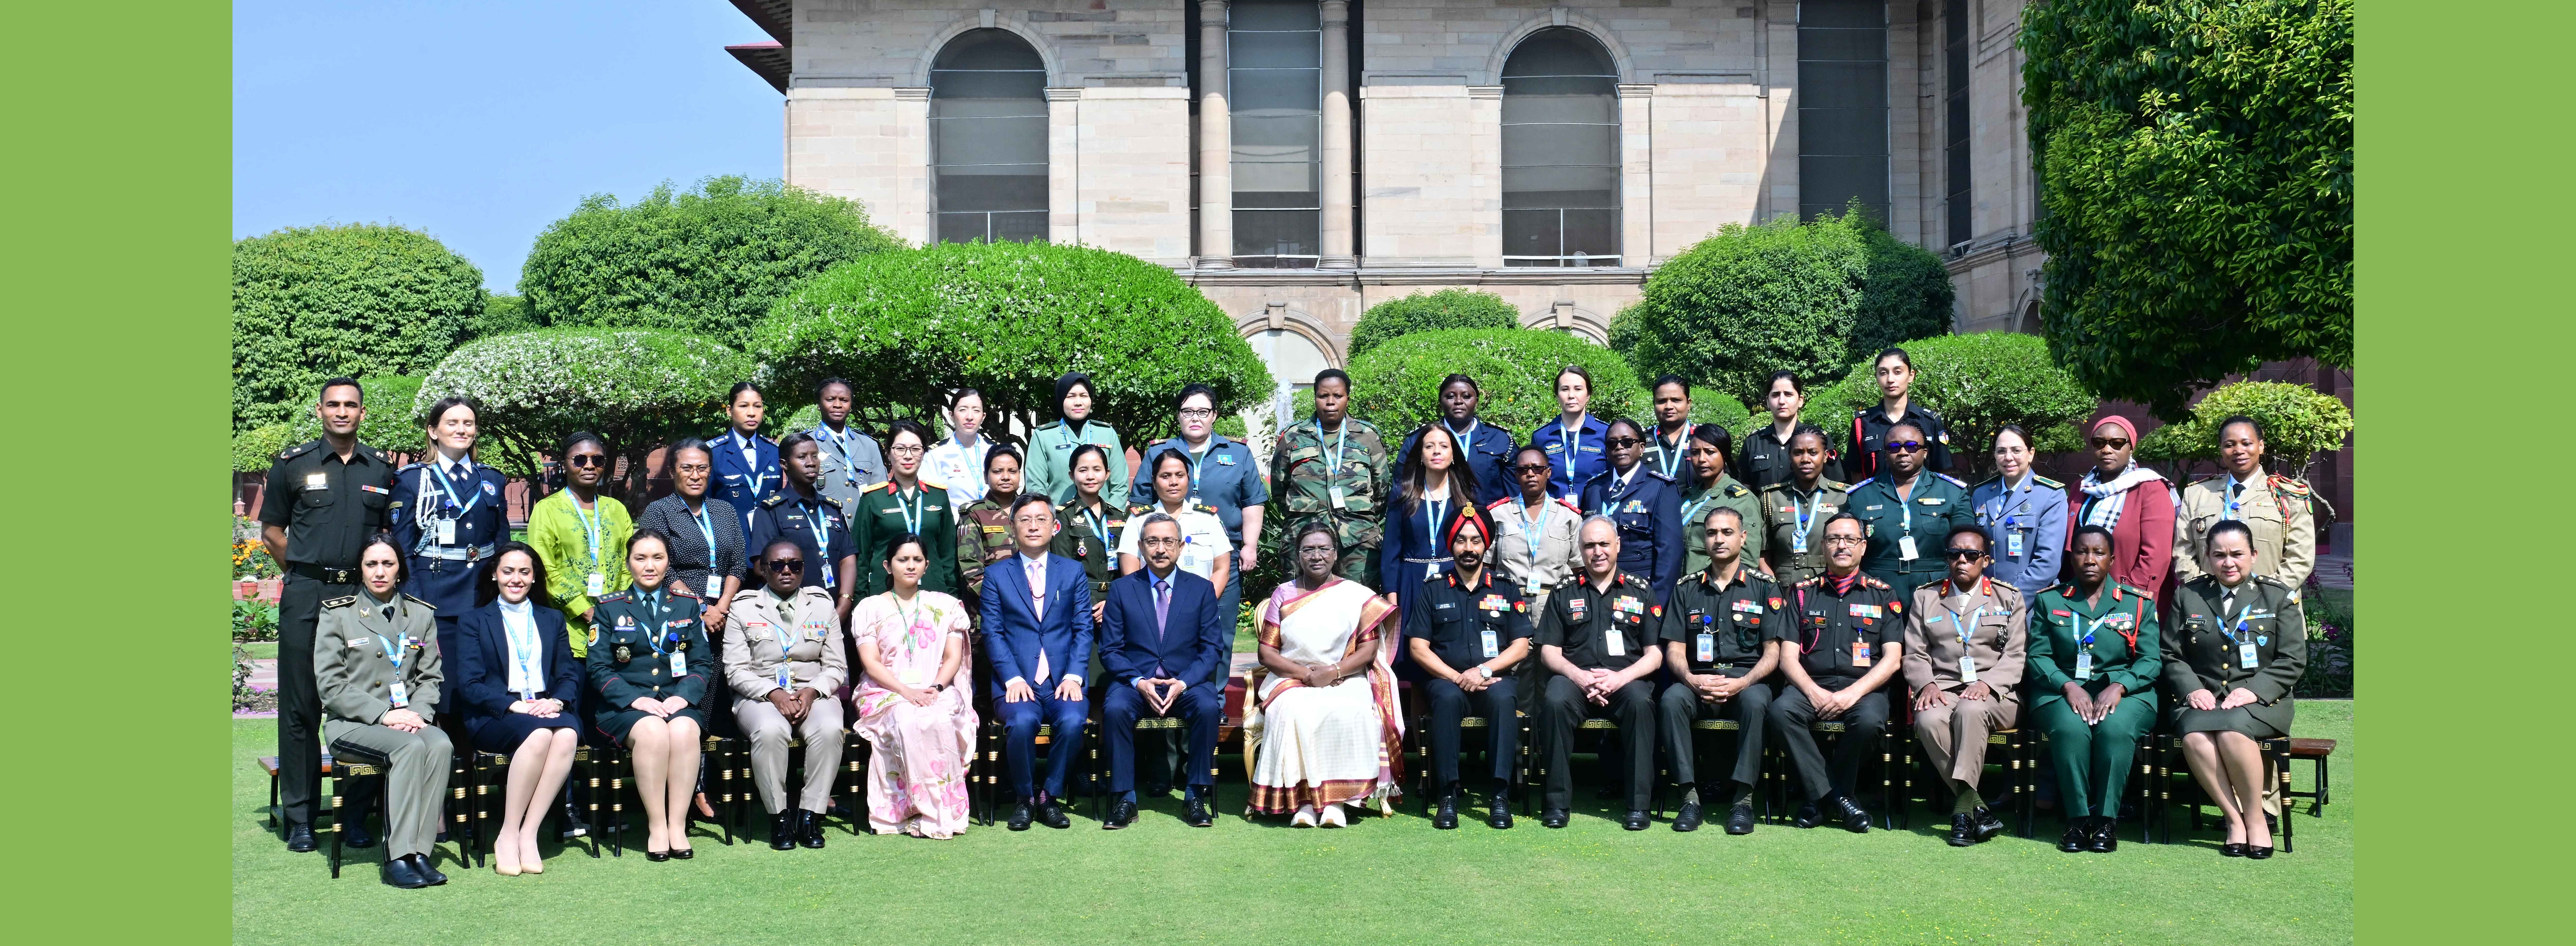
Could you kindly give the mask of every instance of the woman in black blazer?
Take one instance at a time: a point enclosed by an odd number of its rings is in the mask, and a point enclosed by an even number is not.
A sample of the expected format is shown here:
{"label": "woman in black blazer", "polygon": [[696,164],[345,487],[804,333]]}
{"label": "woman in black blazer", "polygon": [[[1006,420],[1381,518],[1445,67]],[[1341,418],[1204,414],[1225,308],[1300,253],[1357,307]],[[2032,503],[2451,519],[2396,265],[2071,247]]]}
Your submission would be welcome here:
{"label": "woman in black blazer", "polygon": [[564,614],[531,601],[532,591],[544,587],[543,565],[533,549],[520,541],[501,544],[488,580],[494,583],[495,601],[464,615],[459,622],[458,683],[464,724],[476,750],[510,755],[503,820],[492,841],[496,872],[505,876],[544,872],[535,836],[548,801],[559,791],[569,771],[579,735],[573,707],[581,686],[583,667],[570,652]]}

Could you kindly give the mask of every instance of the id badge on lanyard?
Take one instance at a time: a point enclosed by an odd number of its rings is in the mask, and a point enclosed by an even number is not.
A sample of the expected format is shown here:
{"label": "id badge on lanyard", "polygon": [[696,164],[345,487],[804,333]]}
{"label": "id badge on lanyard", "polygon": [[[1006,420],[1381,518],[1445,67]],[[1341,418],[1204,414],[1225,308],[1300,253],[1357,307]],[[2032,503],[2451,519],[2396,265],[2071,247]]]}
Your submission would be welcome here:
{"label": "id badge on lanyard", "polygon": [[1854,640],[1852,646],[1852,664],[1856,667],[1869,667],[1872,662],[1872,649],[1870,644],[1865,637]]}
{"label": "id badge on lanyard", "polygon": [[2007,521],[2005,526],[2007,551],[2007,558],[2019,559],[2023,556],[2024,540],[2024,532]]}
{"label": "id badge on lanyard", "polygon": [[409,639],[380,634],[378,639],[387,645],[386,653],[396,672],[395,678],[390,682],[388,690],[389,701],[392,707],[398,709],[408,707],[408,690],[401,676],[403,653],[409,644]]}
{"label": "id badge on lanyard", "polygon": [[1715,648],[1716,634],[1712,631],[1703,629],[1696,634],[1695,647],[1695,660],[1701,663],[1713,663],[1715,659]]}
{"label": "id badge on lanyard", "polygon": [[1624,636],[1618,626],[1614,615],[1612,620],[1605,629],[1605,652],[1607,656],[1618,657],[1626,655]]}
{"label": "id badge on lanyard", "polygon": [[1901,561],[1913,561],[1919,558],[1915,537],[1911,533],[1911,516],[1912,502],[1910,498],[1900,503],[1902,518],[1898,545]]}
{"label": "id badge on lanyard", "polygon": [[1499,638],[1496,631],[1489,627],[1482,630],[1480,634],[1480,640],[1483,656],[1490,659],[1499,655]]}
{"label": "id badge on lanyard", "polygon": [[670,676],[675,680],[687,675],[684,651],[675,647],[675,648],[667,652]]}
{"label": "id badge on lanyard", "polygon": [[441,545],[452,545],[456,543],[456,519],[441,519],[436,522],[435,530],[436,542]]}
{"label": "id badge on lanyard", "polygon": [[1967,621],[1961,622],[1958,615],[1952,613],[1951,620],[1959,635],[1961,644],[1960,677],[1962,683],[1977,683],[1976,669],[1973,655],[1969,646],[1974,626],[1982,620],[1985,609],[1980,607]]}
{"label": "id badge on lanyard", "polygon": [[[2080,640],[2074,671],[2074,678],[2079,681],[2088,681],[2092,675],[2093,667],[2093,655],[2090,649],[2094,640],[2094,634],[2089,630]],[[2098,629],[2100,622],[2096,621],[2093,626]]]}

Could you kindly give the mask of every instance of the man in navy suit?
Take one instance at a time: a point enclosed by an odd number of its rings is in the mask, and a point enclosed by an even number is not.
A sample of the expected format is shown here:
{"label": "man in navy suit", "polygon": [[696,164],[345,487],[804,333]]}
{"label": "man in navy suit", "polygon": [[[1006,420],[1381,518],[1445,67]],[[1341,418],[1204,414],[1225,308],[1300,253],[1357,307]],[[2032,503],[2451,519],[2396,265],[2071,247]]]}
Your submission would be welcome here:
{"label": "man in navy suit", "polygon": [[1210,581],[1177,569],[1182,540],[1178,520],[1158,511],[1141,519],[1138,547],[1147,567],[1114,580],[1108,588],[1103,618],[1101,664],[1110,677],[1103,700],[1111,789],[1118,797],[1102,827],[1113,830],[1128,826],[1136,817],[1134,726],[1140,716],[1177,717],[1185,725],[1189,760],[1184,821],[1195,828],[1213,824],[1208,799],[1213,793],[1214,754],[1224,690],[1206,682],[1227,657],[1232,629]]}
{"label": "man in navy suit", "polygon": [[[1019,803],[1009,822],[1010,831],[1025,831],[1033,819],[1059,830],[1071,826],[1059,804],[1068,768],[1081,743],[1088,710],[1081,674],[1090,659],[1094,633],[1089,579],[1081,562],[1049,553],[1055,527],[1053,503],[1041,493],[1024,493],[1011,505],[1010,526],[1017,553],[1013,558],[987,566],[981,597],[985,647],[992,670],[994,707],[1006,729],[1005,764]],[[1042,722],[1052,726],[1052,744],[1043,792],[1033,784],[1034,739]]]}

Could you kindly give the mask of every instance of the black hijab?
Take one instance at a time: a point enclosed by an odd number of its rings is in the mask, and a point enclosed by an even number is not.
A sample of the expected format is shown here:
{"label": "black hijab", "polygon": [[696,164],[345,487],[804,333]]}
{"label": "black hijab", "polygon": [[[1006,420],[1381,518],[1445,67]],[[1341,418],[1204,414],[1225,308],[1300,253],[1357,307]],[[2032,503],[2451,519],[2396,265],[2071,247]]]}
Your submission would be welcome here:
{"label": "black hijab", "polygon": [[[1079,372],[1072,372],[1064,375],[1055,383],[1056,403],[1060,418],[1070,433],[1078,437],[1082,434],[1088,418],[1076,419],[1064,414],[1064,401],[1075,386],[1080,386],[1097,401],[1096,389],[1087,375]],[[1092,413],[1098,412],[1096,402]]]}

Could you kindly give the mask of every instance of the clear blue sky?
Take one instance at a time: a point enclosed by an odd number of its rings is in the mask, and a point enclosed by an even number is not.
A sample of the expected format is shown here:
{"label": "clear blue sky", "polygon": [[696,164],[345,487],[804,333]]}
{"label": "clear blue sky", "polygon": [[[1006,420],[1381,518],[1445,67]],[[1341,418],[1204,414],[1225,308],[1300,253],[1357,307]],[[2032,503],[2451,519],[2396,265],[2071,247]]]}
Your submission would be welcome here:
{"label": "clear blue sky", "polygon": [[782,97],[721,48],[770,38],[724,0],[562,0],[401,2],[239,0],[234,4],[233,229],[236,237],[325,222],[391,222],[429,232],[483,269],[487,287],[512,292],[533,237],[589,193],[608,192],[630,202],[666,179],[684,188],[702,177],[729,173],[769,179],[781,175]]}

